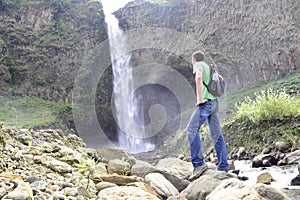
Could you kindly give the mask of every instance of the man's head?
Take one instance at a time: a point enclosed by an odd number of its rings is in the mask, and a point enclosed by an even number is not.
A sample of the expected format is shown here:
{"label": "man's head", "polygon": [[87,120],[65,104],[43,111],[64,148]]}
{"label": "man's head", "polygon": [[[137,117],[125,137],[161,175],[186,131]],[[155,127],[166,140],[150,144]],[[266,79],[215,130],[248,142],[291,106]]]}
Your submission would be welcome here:
{"label": "man's head", "polygon": [[197,51],[193,53],[192,58],[192,63],[194,64],[196,62],[204,61],[204,53],[200,51]]}

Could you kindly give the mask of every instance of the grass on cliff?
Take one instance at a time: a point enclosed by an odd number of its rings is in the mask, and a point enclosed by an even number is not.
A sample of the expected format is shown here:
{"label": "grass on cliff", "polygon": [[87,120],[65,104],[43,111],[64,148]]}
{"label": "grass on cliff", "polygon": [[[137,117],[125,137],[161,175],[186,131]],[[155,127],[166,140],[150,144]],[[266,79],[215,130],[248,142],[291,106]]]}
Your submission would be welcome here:
{"label": "grass on cliff", "polygon": [[234,150],[241,146],[248,148],[252,148],[255,147],[259,149],[263,148],[264,146],[274,144],[276,141],[283,140],[287,141],[293,145],[293,147],[298,147],[300,144],[300,95],[299,91],[300,85],[300,69],[297,72],[278,79],[266,82],[261,82],[254,86],[249,87],[235,93],[227,95],[225,100],[223,100],[223,104],[226,104],[228,110],[230,110],[230,113],[226,115],[226,119],[223,122],[223,132],[226,139],[230,150]]}
{"label": "grass on cliff", "polygon": [[14,128],[26,128],[45,127],[60,123],[60,114],[70,107],[70,105],[63,103],[59,103],[45,100],[35,97],[28,97],[30,96],[22,97],[6,97],[0,96],[0,121],[3,122],[5,127]]}

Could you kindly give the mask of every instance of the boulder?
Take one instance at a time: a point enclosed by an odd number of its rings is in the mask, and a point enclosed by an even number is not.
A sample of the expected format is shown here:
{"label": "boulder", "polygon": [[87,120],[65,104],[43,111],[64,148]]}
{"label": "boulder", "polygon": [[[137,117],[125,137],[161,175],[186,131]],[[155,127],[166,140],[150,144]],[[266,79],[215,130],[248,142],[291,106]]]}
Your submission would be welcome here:
{"label": "boulder", "polygon": [[230,199],[238,199],[236,200],[244,199],[259,200],[263,199],[261,197],[255,189],[248,186],[240,180],[233,178],[222,181],[206,198],[206,200],[211,200]]}
{"label": "boulder", "polygon": [[[142,182],[143,180],[142,178],[134,176],[126,176],[114,174],[109,174],[107,175],[102,175],[98,176],[99,180],[98,182],[100,182],[104,181],[114,183],[120,186],[124,186],[128,184],[128,183],[137,182]],[[97,183],[97,180],[95,180],[93,181]]]}
{"label": "boulder", "polygon": [[191,163],[191,162],[184,161],[177,158],[166,158],[159,161],[156,166],[159,170],[167,172],[176,176],[182,179],[188,179],[188,178],[193,172],[193,167]]}
{"label": "boulder", "polygon": [[275,142],[275,148],[282,152],[287,152],[292,146],[289,142],[285,141],[279,141]]}
{"label": "boulder", "polygon": [[156,190],[158,194],[164,198],[167,198],[171,196],[178,195],[179,193],[175,186],[170,183],[162,174],[158,173],[150,173],[145,176],[145,182],[147,183]]}
{"label": "boulder", "polygon": [[30,186],[26,183],[22,181],[17,181],[17,186],[14,190],[10,192],[5,196],[1,199],[6,200],[14,199],[21,200],[30,200],[31,198],[32,190]]}
{"label": "boulder", "polygon": [[188,187],[181,192],[181,194],[185,196],[186,198],[190,200],[194,200],[205,199],[207,195],[211,193],[223,180],[228,179],[233,177],[233,175],[222,171],[208,169],[197,179],[191,183]]}
{"label": "boulder", "polygon": [[123,175],[130,175],[131,166],[130,163],[122,160],[117,159],[113,159],[108,162],[107,170],[109,174],[118,173],[116,174]]}
{"label": "boulder", "polygon": [[98,157],[106,159],[108,161],[115,159],[124,160],[128,161],[131,165],[131,166],[135,164],[136,163],[136,159],[133,156],[129,155],[129,153],[122,149],[116,148],[99,148],[101,149],[97,149],[97,151]]}
{"label": "boulder", "polygon": [[259,167],[268,167],[274,165],[278,164],[277,163],[277,162],[274,156],[270,154],[260,154],[256,156],[253,159],[252,163],[252,167],[258,168]]}
{"label": "boulder", "polygon": [[116,187],[117,185],[117,184],[109,182],[103,181],[104,182],[100,182],[95,185],[97,192],[98,192],[104,189],[111,187]]}
{"label": "boulder", "polygon": [[97,200],[128,200],[126,199],[135,200],[142,200],[140,199],[147,200],[161,200],[161,199],[152,194],[145,191],[137,187],[131,186],[121,186],[117,187],[112,187],[101,190],[98,195],[96,199]]}
{"label": "boulder", "polygon": [[132,166],[131,170],[131,174],[134,175],[141,177],[145,177],[148,173],[154,172],[159,170],[156,167],[149,163],[145,161],[137,160],[136,159],[136,163]]}
{"label": "boulder", "polygon": [[300,163],[300,149],[298,150],[297,150],[293,152],[287,154],[283,159],[283,163],[290,165],[295,164],[296,164]]}
{"label": "boulder", "polygon": [[272,186],[267,185],[263,184],[258,184],[254,185],[254,188],[260,195],[264,200],[289,200],[290,198],[288,196],[278,189]]}
{"label": "boulder", "polygon": [[299,173],[296,177],[291,180],[291,185],[296,186],[300,185],[300,163],[298,166],[298,171]]}
{"label": "boulder", "polygon": [[265,172],[261,174],[257,177],[257,183],[268,184],[270,184],[274,179],[270,173],[266,172]]}
{"label": "boulder", "polygon": [[58,173],[68,173],[72,172],[72,167],[68,164],[64,162],[60,161],[50,157],[47,157],[51,159],[47,161],[44,164],[49,168]]}
{"label": "boulder", "polygon": [[132,182],[134,183],[130,183],[125,186],[132,186],[137,187],[143,190],[156,196],[160,199],[162,199],[162,198],[152,187],[145,183],[141,182]]}

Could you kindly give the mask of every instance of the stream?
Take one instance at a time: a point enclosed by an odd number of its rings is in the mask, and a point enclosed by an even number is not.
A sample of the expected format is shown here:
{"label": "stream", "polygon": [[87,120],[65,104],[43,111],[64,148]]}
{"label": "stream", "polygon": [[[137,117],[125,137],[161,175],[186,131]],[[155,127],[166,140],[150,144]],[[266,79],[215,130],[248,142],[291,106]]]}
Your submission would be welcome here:
{"label": "stream", "polygon": [[235,168],[240,170],[239,176],[244,176],[250,178],[244,182],[248,185],[252,185],[256,183],[257,179],[258,176],[263,173],[266,172],[270,173],[274,180],[275,181],[272,181],[270,185],[280,189],[282,191],[288,195],[291,199],[292,200],[299,200],[300,198],[300,186],[291,186],[290,183],[293,178],[294,178],[299,174],[297,165],[281,166],[274,166],[262,168],[253,168],[251,167],[252,161],[250,160],[240,160],[234,162]]}

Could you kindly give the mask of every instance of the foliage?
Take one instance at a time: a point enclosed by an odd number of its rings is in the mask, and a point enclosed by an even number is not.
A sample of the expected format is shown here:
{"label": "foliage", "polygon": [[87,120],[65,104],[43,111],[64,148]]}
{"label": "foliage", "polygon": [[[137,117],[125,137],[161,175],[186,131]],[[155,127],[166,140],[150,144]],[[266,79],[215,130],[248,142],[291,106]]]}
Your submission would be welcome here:
{"label": "foliage", "polygon": [[286,91],[273,91],[271,88],[266,91],[262,91],[259,93],[257,93],[255,99],[253,100],[246,96],[245,102],[239,103],[236,109],[236,117],[239,119],[250,120],[251,122],[258,123],[265,120],[279,119],[283,119],[285,117],[296,116],[300,116],[300,98],[287,94]]}
{"label": "foliage", "polygon": [[13,98],[4,97],[0,96],[0,121],[2,121],[6,127],[25,128],[33,128],[39,126],[48,126],[56,123],[60,116],[60,113],[69,108],[71,105],[44,100],[36,97],[31,97],[27,96],[23,97]]}
{"label": "foliage", "polygon": [[78,172],[82,173],[88,180],[87,186],[86,189],[88,189],[90,180],[91,180],[91,177],[95,174],[95,170],[97,166],[97,162],[95,162],[95,160],[89,158],[87,159],[82,159],[80,164],[76,164],[77,169],[78,167]]}
{"label": "foliage", "polygon": [[[270,80],[259,81],[254,85],[246,87],[242,89],[237,92],[236,91],[228,94],[220,99],[220,108],[222,109],[226,108],[229,111],[233,109],[236,105],[236,102],[239,102],[244,101],[245,96],[249,96],[251,98],[255,98],[255,94],[259,93],[260,91],[267,90],[270,88],[275,91],[278,90],[282,90],[283,86],[284,87],[286,92],[291,95],[300,97],[299,89],[300,87],[300,70],[299,70],[294,73],[290,74],[286,76],[280,77],[278,79]],[[230,117],[227,114],[226,118]]]}

